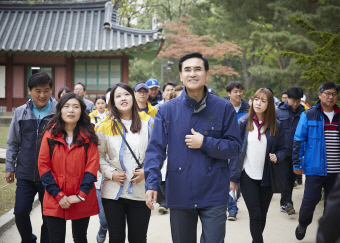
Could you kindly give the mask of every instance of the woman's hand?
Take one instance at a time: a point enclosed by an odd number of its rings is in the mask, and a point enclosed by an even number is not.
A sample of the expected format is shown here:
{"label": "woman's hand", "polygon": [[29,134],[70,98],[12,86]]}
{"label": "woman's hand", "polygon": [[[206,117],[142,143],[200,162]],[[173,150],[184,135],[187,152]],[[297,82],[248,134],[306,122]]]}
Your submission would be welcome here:
{"label": "woman's hand", "polygon": [[68,197],[67,196],[67,201],[71,204],[78,203],[82,201],[83,200],[79,199],[76,195],[72,195]]}
{"label": "woman's hand", "polygon": [[114,171],[112,175],[112,180],[113,180],[119,184],[119,185],[124,186],[123,183],[126,179],[126,176],[124,171]]}
{"label": "woman's hand", "polygon": [[230,190],[237,191],[238,190],[237,183],[233,182],[230,182]]}
{"label": "woman's hand", "polygon": [[275,154],[273,154],[269,153],[270,160],[274,163],[278,162],[277,161],[277,158]]}
{"label": "woman's hand", "polygon": [[67,200],[67,196],[66,195],[59,201],[59,205],[60,205],[62,209],[66,209],[70,207],[71,205],[71,203]]}
{"label": "woman's hand", "polygon": [[144,169],[142,168],[143,169],[134,170],[136,171],[132,173],[137,176],[137,178],[136,176],[133,180],[132,178],[131,180],[132,183],[136,183],[137,184],[143,180],[144,180]]}

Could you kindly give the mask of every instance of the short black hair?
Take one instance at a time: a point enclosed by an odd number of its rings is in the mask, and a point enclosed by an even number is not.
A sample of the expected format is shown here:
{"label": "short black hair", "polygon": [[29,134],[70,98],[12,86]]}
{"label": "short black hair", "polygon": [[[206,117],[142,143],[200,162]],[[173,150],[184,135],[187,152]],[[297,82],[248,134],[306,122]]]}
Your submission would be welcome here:
{"label": "short black hair", "polygon": [[179,68],[179,72],[182,72],[182,65],[185,60],[192,58],[198,58],[203,60],[206,73],[209,69],[209,63],[206,57],[204,57],[201,53],[195,52],[191,52],[193,53],[188,53],[184,55],[180,58],[178,66]]}
{"label": "short black hair", "polygon": [[243,85],[237,81],[232,81],[226,85],[226,91],[229,93],[235,88],[243,90]]}
{"label": "short black hair", "polygon": [[79,82],[75,84],[74,87],[77,85],[79,85],[83,86],[84,91],[86,91],[85,84],[81,82]]}
{"label": "short black hair", "polygon": [[283,95],[285,95],[286,94],[287,96],[287,91],[283,91],[282,94]]}
{"label": "short black hair", "polygon": [[60,96],[65,90],[65,93],[68,93],[72,91],[67,87],[65,86],[61,88],[58,93],[58,99],[62,98]]}
{"label": "short black hair", "polygon": [[325,90],[332,89],[332,88],[336,89],[337,94],[338,93],[340,89],[340,86],[332,82],[325,82],[321,84],[320,85],[318,89],[318,92],[321,93],[325,91]]}
{"label": "short black hair", "polygon": [[295,100],[300,100],[303,96],[303,91],[300,87],[292,86],[294,87],[290,87],[287,91],[288,98],[291,98]]}
{"label": "short black hair", "polygon": [[175,87],[178,85],[172,82],[166,82],[163,86],[162,90],[164,93],[165,88],[169,85],[173,85],[171,86]]}
{"label": "short black hair", "polygon": [[32,90],[34,87],[46,84],[49,84],[50,88],[52,88],[52,80],[49,75],[45,72],[41,72],[43,73],[36,73],[31,76],[28,82],[28,86],[29,90]]}

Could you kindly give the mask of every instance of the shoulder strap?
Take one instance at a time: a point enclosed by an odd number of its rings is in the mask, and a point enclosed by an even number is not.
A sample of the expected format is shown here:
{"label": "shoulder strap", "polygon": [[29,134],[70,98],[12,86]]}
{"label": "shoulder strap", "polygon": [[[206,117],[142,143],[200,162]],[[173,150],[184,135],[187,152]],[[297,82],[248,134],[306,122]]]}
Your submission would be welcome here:
{"label": "shoulder strap", "polygon": [[48,143],[50,151],[50,159],[52,159],[54,149],[55,145],[56,145],[55,140],[48,138]]}

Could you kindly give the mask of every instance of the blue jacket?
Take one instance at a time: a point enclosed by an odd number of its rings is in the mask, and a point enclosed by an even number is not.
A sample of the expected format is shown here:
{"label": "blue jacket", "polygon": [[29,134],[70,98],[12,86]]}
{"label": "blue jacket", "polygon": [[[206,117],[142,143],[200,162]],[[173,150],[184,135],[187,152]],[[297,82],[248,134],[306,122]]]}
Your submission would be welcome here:
{"label": "blue jacket", "polygon": [[[248,103],[242,98],[241,101],[241,106],[237,113],[237,120],[239,120],[239,119],[247,114],[248,114],[248,112],[250,107]],[[230,98],[231,97],[225,97],[229,102]]]}
{"label": "blue jacket", "polygon": [[[309,109],[303,112],[300,116],[300,120],[296,129],[294,137],[292,158],[293,162],[293,169],[303,169],[305,175],[312,175],[327,176],[327,164],[326,147],[324,135],[324,126],[325,120],[321,105],[319,100],[316,105]],[[340,116],[338,113],[333,119],[338,119],[338,123],[340,124]],[[306,144],[305,150],[304,148],[303,144]],[[334,106],[338,109],[340,107]],[[340,125],[339,128],[340,131]]]}
{"label": "blue jacket", "polygon": [[[241,147],[240,135],[235,111],[231,103],[222,98],[210,94],[205,86],[206,97],[198,103],[186,94],[185,89],[180,96],[167,102],[160,106],[155,118],[153,129],[145,157],[145,174],[146,182],[145,186],[146,190],[157,190],[162,179],[160,170],[166,157],[166,148],[168,145],[168,156],[166,186],[166,203],[167,207],[184,209],[209,207],[223,205],[227,205],[229,198],[229,170],[227,160],[238,155]],[[205,136],[200,149],[189,149],[185,142],[185,135],[192,135],[191,128]]]}
{"label": "blue jacket", "polygon": [[295,131],[298,124],[300,118],[300,114],[305,111],[304,107],[301,105],[299,105],[295,112],[292,111],[292,107],[288,105],[287,100],[286,102],[282,102],[276,109],[276,116],[277,118],[281,123],[285,131],[285,140],[286,152],[286,156],[292,156],[292,152],[293,142]]}
{"label": "blue jacket", "polygon": [[[285,141],[284,130],[280,121],[277,120],[278,132],[278,136],[270,136],[270,130],[268,127],[265,133],[267,141],[266,153],[265,160],[263,175],[261,183],[261,186],[270,186],[271,184],[269,163],[272,163],[269,158],[269,153],[275,153],[277,157],[277,163],[279,163],[286,157],[285,150],[285,145],[284,147]],[[239,120],[239,125],[241,133],[242,147],[241,152],[239,156],[232,159],[231,160],[229,165],[230,169],[230,181],[238,183],[240,180],[241,174],[243,170],[244,165],[244,161],[246,154],[248,142],[248,136],[249,132],[246,128],[248,123],[249,116],[248,114]]]}
{"label": "blue jacket", "polygon": [[[56,112],[56,107],[57,101],[53,98],[51,98],[52,104],[51,108],[47,114],[42,119],[38,120],[33,112],[33,102],[31,99],[24,105],[17,108],[12,119],[7,140],[6,161],[6,172],[16,172],[16,178],[31,181],[40,181],[37,164],[41,142],[41,133],[44,129],[46,125]],[[17,160],[16,166],[14,165]]]}

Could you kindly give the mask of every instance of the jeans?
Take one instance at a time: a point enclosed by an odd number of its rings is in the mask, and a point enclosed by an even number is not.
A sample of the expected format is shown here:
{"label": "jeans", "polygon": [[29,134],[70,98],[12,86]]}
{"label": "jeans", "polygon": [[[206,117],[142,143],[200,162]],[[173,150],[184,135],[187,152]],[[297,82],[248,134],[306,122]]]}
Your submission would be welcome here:
{"label": "jeans", "polygon": [[292,199],[292,195],[294,184],[296,179],[296,175],[293,170],[292,159],[292,157],[288,156],[286,156],[284,160],[280,163],[284,163],[285,167],[285,175],[286,175],[285,179],[285,183],[286,185],[284,190],[281,194],[281,198],[280,203],[281,206],[286,206],[288,203],[293,205]]}
{"label": "jeans", "polygon": [[[50,243],[64,243],[65,241],[66,229],[66,223],[65,219],[56,217],[48,216],[46,216],[49,230],[50,238]],[[91,217],[87,217],[85,218],[78,219],[76,220],[72,220],[72,231],[73,239],[75,243],[87,243],[87,231],[90,218]]]}
{"label": "jeans", "polygon": [[172,239],[174,243],[196,243],[197,239],[197,224],[198,218],[199,216],[202,224],[202,232],[200,242],[203,243],[223,243],[225,236],[226,221],[227,217],[226,218],[227,205],[221,206],[216,206],[204,208],[186,209],[170,209],[170,221],[171,227]]}
{"label": "jeans", "polygon": [[125,224],[125,217],[126,217],[128,228],[128,239],[129,243],[146,243],[147,233],[151,211],[146,205],[145,201],[139,201],[121,198],[117,200],[108,199],[102,198],[102,203],[104,210],[107,222],[109,234],[109,243],[125,243],[125,233],[126,229]]}
{"label": "jeans", "polygon": [[[41,210],[43,207],[43,200],[45,189],[40,181],[30,181],[19,179],[17,179],[17,184],[15,202],[14,212],[15,216],[15,221],[20,235],[22,239],[22,243],[36,243],[37,238],[32,231],[32,227],[30,218],[30,214],[32,210],[32,205],[37,192],[39,196],[39,200],[41,204]],[[40,243],[49,243],[49,236],[47,224],[46,217],[42,215],[43,223],[41,227],[41,238]]]}
{"label": "jeans", "polygon": [[327,198],[330,192],[333,188],[337,179],[338,173],[330,174],[326,176],[306,175],[305,185],[305,189],[299,214],[299,223],[302,227],[306,227],[312,222],[313,216],[314,211],[316,206],[319,202],[321,198],[322,187],[324,188],[325,196],[324,208],[326,208]]}
{"label": "jeans", "polygon": [[235,211],[236,213],[238,212],[237,201],[239,199],[241,192],[240,183],[237,183],[238,190],[237,191],[237,199],[235,200],[233,200],[232,196],[229,195],[229,202],[227,206],[228,210],[228,212]]}
{"label": "jeans", "polygon": [[100,195],[101,194],[101,190],[100,189],[96,189],[96,192],[99,206],[100,210],[100,213],[98,214],[100,225],[103,229],[107,229],[107,224],[104,211],[102,203],[102,199]]}
{"label": "jeans", "polygon": [[263,243],[263,238],[262,234],[264,230],[266,222],[266,218],[268,210],[273,194],[270,186],[261,186],[261,180],[257,180],[251,179],[244,170],[241,175],[240,183],[242,188],[242,194],[248,210],[250,221],[250,230],[252,237],[254,243]]}

